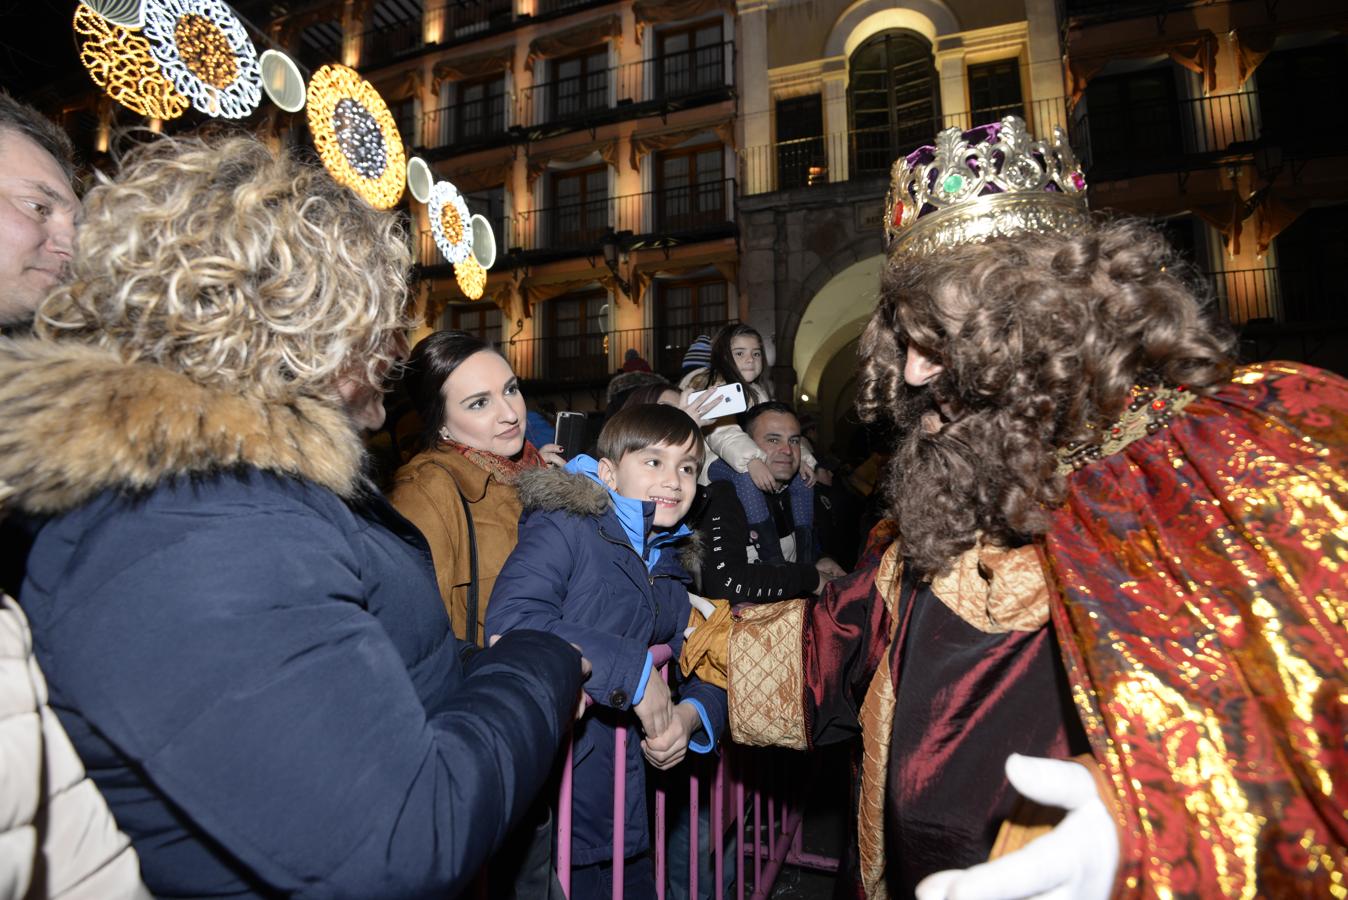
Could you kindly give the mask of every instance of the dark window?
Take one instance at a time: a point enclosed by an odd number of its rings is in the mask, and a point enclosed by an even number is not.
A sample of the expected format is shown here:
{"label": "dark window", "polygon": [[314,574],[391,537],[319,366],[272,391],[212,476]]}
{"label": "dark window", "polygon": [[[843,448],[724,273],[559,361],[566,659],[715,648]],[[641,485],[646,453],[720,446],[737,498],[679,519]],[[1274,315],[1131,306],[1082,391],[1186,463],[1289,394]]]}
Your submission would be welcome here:
{"label": "dark window", "polygon": [[940,113],[937,76],[930,44],[919,35],[904,31],[888,31],[870,38],[854,52],[849,62],[849,106],[853,136],[853,175],[887,174],[894,159],[930,141],[939,129]]}
{"label": "dark window", "polygon": [[488,304],[478,304],[471,306],[450,306],[447,311],[445,322],[446,327],[471,333],[496,346],[500,344],[502,315],[498,307]]}
{"label": "dark window", "polygon": [[461,2],[461,0],[446,0],[446,5],[440,8],[436,14],[445,18],[445,37],[460,37],[486,30],[495,25],[509,22],[513,13],[513,0],[475,0],[475,2]]}
{"label": "dark window", "polygon": [[505,252],[505,242],[507,238],[504,233],[505,209],[505,191],[502,185],[469,192],[465,191],[463,195],[471,213],[480,214],[486,218],[491,225],[497,244],[498,254]]}
{"label": "dark window", "polygon": [[1348,259],[1348,204],[1313,208],[1305,212],[1275,239],[1284,320],[1289,323],[1340,322],[1348,321],[1348,289],[1331,261]]}
{"label": "dark window", "polygon": [[674,375],[679,372],[683,357],[692,341],[699,335],[712,336],[731,319],[728,306],[728,285],[723,279],[698,280],[659,281],[659,304],[657,308],[657,333],[658,358],[652,361],[660,372]]}
{"label": "dark window", "polygon": [[1160,170],[1182,153],[1179,109],[1174,65],[1168,62],[1159,66],[1131,73],[1096,78],[1089,83],[1086,94],[1086,120],[1089,136],[1089,150],[1086,155],[1093,172],[1106,177]]}
{"label": "dark window", "polygon": [[662,153],[659,160],[656,217],[656,230],[665,233],[687,232],[719,225],[726,221],[726,186],[724,180],[724,148],[720,143]]}
{"label": "dark window", "polygon": [[457,133],[459,141],[470,141],[502,133],[505,129],[505,115],[504,76],[496,76],[489,79],[460,83],[458,87],[458,101],[456,107]]}
{"label": "dark window", "polygon": [[417,142],[415,104],[415,98],[410,97],[390,103],[390,110],[403,142],[405,148],[409,149]]}
{"label": "dark window", "polygon": [[602,166],[594,168],[554,173],[552,177],[552,195],[551,240],[547,246],[557,249],[570,249],[596,245],[609,226],[608,175],[607,167]]}
{"label": "dark window", "polygon": [[685,96],[724,87],[724,55],[722,47],[722,22],[719,19],[678,29],[659,32],[658,40],[658,70],[657,97]]}
{"label": "dark window", "polygon": [[970,125],[975,126],[997,121],[1008,115],[1024,117],[1018,59],[1010,59],[969,66],[968,71],[971,111]]}
{"label": "dark window", "polygon": [[1290,148],[1324,146],[1324,142],[1348,135],[1348,121],[1342,114],[1348,103],[1348,44],[1341,39],[1310,46],[1272,52],[1255,71],[1263,136]]}
{"label": "dark window", "polygon": [[335,20],[310,24],[303,29],[300,35],[297,55],[299,63],[312,72],[324,65],[339,61],[342,57],[343,35],[340,21]]}
{"label": "dark window", "polygon": [[560,120],[608,107],[608,52],[606,44],[573,56],[560,58],[553,62],[552,94],[551,99],[555,118]]}
{"label": "dark window", "polygon": [[422,45],[423,10],[421,0],[378,0],[369,11],[361,61],[364,66],[378,65],[398,55],[414,50]]}
{"label": "dark window", "polygon": [[812,95],[778,100],[776,106],[776,121],[778,189],[789,189],[828,181],[827,158],[823,136],[823,121],[821,95]]}
{"label": "dark window", "polygon": [[550,376],[570,380],[597,379],[608,374],[606,319],[607,311],[607,295],[601,292],[564,296],[548,301],[549,328],[548,355]]}

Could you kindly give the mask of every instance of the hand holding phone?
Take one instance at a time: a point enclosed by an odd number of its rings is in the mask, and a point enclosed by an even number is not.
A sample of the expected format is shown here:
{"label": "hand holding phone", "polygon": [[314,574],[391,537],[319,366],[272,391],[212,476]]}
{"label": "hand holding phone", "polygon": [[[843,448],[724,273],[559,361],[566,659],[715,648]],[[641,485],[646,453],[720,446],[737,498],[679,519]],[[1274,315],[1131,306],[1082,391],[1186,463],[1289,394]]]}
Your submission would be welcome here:
{"label": "hand holding phone", "polygon": [[[747,405],[743,385],[736,383],[721,385],[713,390],[711,399],[717,400],[710,412],[702,414],[701,421],[708,422],[720,417],[745,412]],[[697,391],[687,396],[687,408],[696,408],[702,405],[702,399],[708,391]]]}
{"label": "hand holding phone", "polygon": [[588,420],[585,413],[570,411],[557,412],[555,428],[555,443],[562,447],[561,456],[568,461],[585,450],[587,443]]}

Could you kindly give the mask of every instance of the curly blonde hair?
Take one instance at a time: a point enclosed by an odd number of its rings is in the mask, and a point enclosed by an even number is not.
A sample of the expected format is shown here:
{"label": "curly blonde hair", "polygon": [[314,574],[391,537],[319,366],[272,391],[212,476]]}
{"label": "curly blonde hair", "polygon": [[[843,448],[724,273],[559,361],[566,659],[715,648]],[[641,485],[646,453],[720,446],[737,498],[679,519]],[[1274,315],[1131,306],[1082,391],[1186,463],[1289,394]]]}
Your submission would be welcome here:
{"label": "curly blonde hair", "polygon": [[196,382],[283,401],[304,394],[336,401],[338,382],[345,380],[378,389],[395,358],[401,332],[411,324],[405,314],[410,253],[403,226],[394,214],[376,211],[317,167],[272,150],[253,137],[234,135],[216,138],[164,139],[131,151],[115,179],[105,179],[88,193],[72,264],[72,280],[51,294],[39,309],[36,328],[44,337],[83,341],[112,348],[128,362],[147,361],[183,373]]}
{"label": "curly blonde hair", "polygon": [[[856,405],[863,421],[897,426],[898,442],[885,483],[891,513],[898,521],[904,553],[921,572],[937,574],[981,535],[1007,547],[1027,543],[1046,531],[1050,511],[1065,499],[1065,479],[1057,471],[1057,448],[1088,441],[1121,416],[1134,384],[1184,385],[1197,393],[1209,393],[1231,376],[1234,342],[1230,329],[1208,315],[1196,281],[1159,233],[1134,219],[1100,223],[1072,236],[1028,234],[997,239],[927,258],[894,257],[882,274],[881,300],[861,339],[862,370]],[[903,381],[908,345],[914,344],[945,367],[928,388],[912,388]],[[940,406],[950,420],[934,434],[921,426],[918,413]]]}

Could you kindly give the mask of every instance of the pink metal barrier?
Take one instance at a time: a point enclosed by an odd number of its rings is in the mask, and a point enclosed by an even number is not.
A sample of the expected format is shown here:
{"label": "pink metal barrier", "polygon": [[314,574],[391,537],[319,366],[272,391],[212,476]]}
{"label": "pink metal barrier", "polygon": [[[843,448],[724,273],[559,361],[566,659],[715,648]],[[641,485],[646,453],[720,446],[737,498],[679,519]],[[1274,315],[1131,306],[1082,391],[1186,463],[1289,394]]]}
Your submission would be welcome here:
{"label": "pink metal barrier", "polygon": [[[708,789],[712,886],[710,897],[726,900],[726,838],[734,828],[734,895],[738,900],[767,898],[784,865],[836,873],[838,859],[802,852],[805,789],[812,784],[820,763],[813,755],[741,747],[722,741],[722,751]],[[613,868],[612,900],[623,900],[626,732],[620,728],[615,733]],[[572,850],[573,749],[568,746],[559,790],[557,872],[564,894],[571,896]],[[688,859],[671,862],[688,866],[687,897],[698,899],[701,863],[699,834],[702,781],[690,766],[688,774]],[[657,899],[665,900],[669,861],[666,790],[656,789],[652,838]],[[650,648],[661,676],[668,680],[669,646],[663,645]],[[746,815],[746,800],[752,804],[752,825]],[[746,859],[752,859],[752,872],[746,872]]]}

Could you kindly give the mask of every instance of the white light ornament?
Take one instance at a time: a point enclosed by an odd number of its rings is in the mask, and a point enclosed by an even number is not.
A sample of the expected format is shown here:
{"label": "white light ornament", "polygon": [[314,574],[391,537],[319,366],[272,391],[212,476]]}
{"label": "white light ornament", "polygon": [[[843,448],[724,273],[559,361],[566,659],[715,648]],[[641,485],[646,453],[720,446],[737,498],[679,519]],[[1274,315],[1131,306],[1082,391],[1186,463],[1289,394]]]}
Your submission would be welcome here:
{"label": "white light ornament", "polygon": [[141,0],[82,0],[86,5],[109,22],[127,29],[136,30],[141,28],[143,23],[143,13]]}
{"label": "white light ornament", "polygon": [[479,265],[485,270],[492,268],[497,257],[497,242],[490,222],[480,214],[471,215],[470,225],[472,236],[472,253]]}
{"label": "white light ornament", "polygon": [[288,55],[268,48],[259,56],[259,66],[261,73],[263,90],[271,101],[285,112],[295,113],[305,106],[306,92],[304,80],[295,62]]}
{"label": "white light ornament", "polygon": [[419,202],[424,204],[429,201],[434,181],[434,176],[427,163],[419,157],[413,157],[407,163],[407,182],[408,188],[414,198]]}
{"label": "white light ornament", "polygon": [[428,213],[435,242],[445,258],[456,266],[469,258],[473,251],[473,233],[467,204],[455,186],[446,180],[435,183],[430,195]]}
{"label": "white light ornament", "polygon": [[242,23],[227,5],[219,0],[143,0],[144,34],[149,41],[153,55],[177,90],[191,101],[193,107],[208,115],[234,119],[246,117],[259,105],[262,94],[262,79],[256,51]]}

